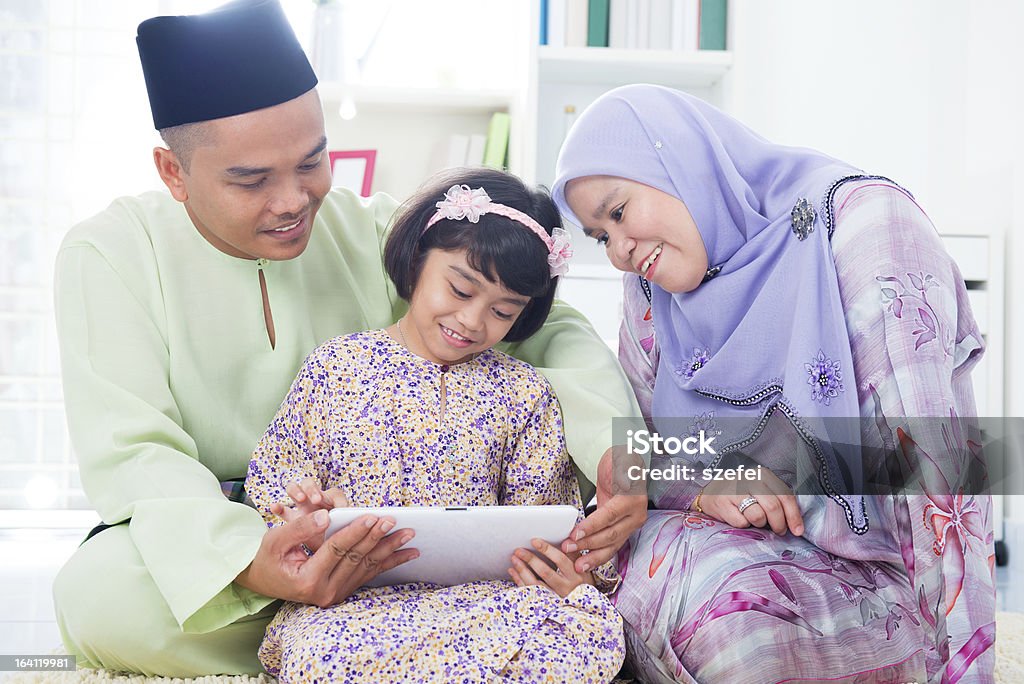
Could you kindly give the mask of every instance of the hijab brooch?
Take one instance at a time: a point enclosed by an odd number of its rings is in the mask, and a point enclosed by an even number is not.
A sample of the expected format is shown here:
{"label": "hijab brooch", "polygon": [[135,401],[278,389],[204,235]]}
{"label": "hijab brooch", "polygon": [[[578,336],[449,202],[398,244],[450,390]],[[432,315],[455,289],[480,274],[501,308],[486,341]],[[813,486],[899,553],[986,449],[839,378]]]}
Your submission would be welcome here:
{"label": "hijab brooch", "polygon": [[815,210],[809,201],[805,198],[800,198],[794,206],[791,212],[791,221],[792,229],[794,233],[800,241],[804,240],[813,230],[813,226],[816,216]]}

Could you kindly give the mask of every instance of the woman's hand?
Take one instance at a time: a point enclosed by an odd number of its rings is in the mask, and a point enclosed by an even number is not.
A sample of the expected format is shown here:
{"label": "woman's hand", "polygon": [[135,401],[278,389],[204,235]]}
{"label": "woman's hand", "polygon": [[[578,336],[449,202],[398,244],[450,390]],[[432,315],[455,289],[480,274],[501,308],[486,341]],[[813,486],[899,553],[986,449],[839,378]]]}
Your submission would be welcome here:
{"label": "woman's hand", "polygon": [[[320,510],[310,515],[303,515],[288,524],[269,529],[263,537],[255,558],[234,580],[237,584],[265,596],[325,607],[333,605],[345,599],[379,574],[420,556],[416,549],[400,549],[414,537],[413,530],[403,529],[392,532],[394,519],[363,515],[324,541],[324,535],[329,523],[327,511]],[[308,557],[303,547],[318,542],[322,544],[316,552]]]}
{"label": "woman's hand", "polygon": [[[647,518],[647,495],[644,481],[628,479],[628,466],[643,463],[639,456],[627,454],[624,446],[610,448],[602,457],[598,469],[597,496],[597,510],[578,524],[561,545],[562,551],[578,557],[575,563],[577,572],[586,572],[610,560],[633,533],[643,525]],[[589,551],[585,556],[578,556],[577,551]]]}
{"label": "woman's hand", "polygon": [[[775,534],[782,535],[789,531],[798,536],[804,533],[804,524],[795,496],[790,488],[768,469],[762,467],[760,481],[713,481],[706,486],[700,496],[700,507],[706,515],[737,528],[769,526]],[[753,498],[755,503],[743,504],[749,497]]]}
{"label": "woman's hand", "polygon": [[[532,545],[537,553],[521,548],[516,550],[511,559],[512,567],[507,571],[517,586],[541,585],[546,586],[563,598],[564,598],[582,583],[594,584],[591,572],[580,573],[575,570],[574,559],[565,554],[561,550],[541,539],[532,539]],[[536,554],[541,554],[549,560],[550,564]]]}

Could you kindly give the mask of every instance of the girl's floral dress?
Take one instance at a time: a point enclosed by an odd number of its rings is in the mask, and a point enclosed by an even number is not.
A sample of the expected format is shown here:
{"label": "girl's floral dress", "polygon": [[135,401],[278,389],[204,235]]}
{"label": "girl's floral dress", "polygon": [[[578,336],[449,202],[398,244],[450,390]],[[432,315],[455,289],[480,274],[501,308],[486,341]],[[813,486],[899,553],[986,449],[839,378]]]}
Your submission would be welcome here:
{"label": "girl's floral dress", "polygon": [[[310,354],[279,411],[253,454],[246,485],[250,497],[271,524],[280,524],[267,510],[275,500],[291,505],[284,488],[307,477],[318,478],[323,488],[342,487],[354,506],[581,505],[578,486],[562,440],[561,413],[550,386],[534,368],[491,349],[470,362],[449,366],[435,364],[411,354],[381,330],[334,338]],[[449,682],[519,681],[524,682],[606,682],[616,675],[624,658],[622,623],[606,595],[592,585],[582,584],[564,599],[545,587],[517,587],[510,581],[484,581],[449,587],[420,583],[360,590],[330,609],[286,602],[267,630],[259,655],[264,667],[282,681]],[[613,589],[617,577],[610,563],[596,573],[600,589]]]}

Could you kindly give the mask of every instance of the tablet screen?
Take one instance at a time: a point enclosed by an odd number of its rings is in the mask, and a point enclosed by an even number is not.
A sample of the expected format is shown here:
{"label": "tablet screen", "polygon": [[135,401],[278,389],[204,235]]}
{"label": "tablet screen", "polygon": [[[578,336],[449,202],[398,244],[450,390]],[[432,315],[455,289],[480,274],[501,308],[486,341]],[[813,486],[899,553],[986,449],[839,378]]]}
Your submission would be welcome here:
{"label": "tablet screen", "polygon": [[401,529],[413,529],[417,535],[403,548],[417,548],[421,555],[417,558],[379,575],[366,586],[381,586],[415,582],[428,582],[447,586],[480,580],[510,579],[507,571],[511,566],[510,557],[517,547],[531,549],[531,540],[538,537],[558,546],[569,534],[575,525],[579,514],[576,508],[568,505],[545,506],[398,507],[362,508],[335,508],[330,513],[328,537],[364,514],[392,517],[397,523],[392,533]]}

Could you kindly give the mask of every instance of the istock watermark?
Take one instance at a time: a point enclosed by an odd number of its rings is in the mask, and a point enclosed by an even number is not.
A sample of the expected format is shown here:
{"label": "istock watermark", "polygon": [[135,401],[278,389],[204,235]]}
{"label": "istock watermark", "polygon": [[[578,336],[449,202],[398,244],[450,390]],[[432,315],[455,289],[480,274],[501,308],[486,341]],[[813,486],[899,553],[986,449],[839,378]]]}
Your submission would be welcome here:
{"label": "istock watermark", "polygon": [[627,451],[631,454],[644,455],[657,454],[673,456],[683,453],[690,455],[716,455],[717,453],[713,446],[716,436],[707,436],[702,429],[697,435],[688,436],[683,438],[672,436],[664,438],[658,433],[643,429],[641,430],[627,430]]}
{"label": "istock watermark", "polygon": [[668,467],[653,468],[637,465],[627,467],[627,477],[634,481],[669,481],[673,482],[699,480],[703,482],[714,481],[758,481],[762,479],[763,470],[761,465],[750,467],[740,465],[734,468],[698,468],[676,464]]}

